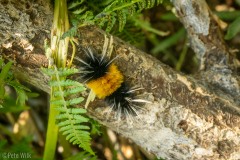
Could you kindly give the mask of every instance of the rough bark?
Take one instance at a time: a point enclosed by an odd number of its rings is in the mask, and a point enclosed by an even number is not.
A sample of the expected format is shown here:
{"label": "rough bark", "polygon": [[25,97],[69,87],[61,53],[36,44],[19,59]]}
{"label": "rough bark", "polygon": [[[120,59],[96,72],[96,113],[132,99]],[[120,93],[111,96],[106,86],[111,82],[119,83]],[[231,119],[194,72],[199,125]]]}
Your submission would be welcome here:
{"label": "rough bark", "polygon": [[211,86],[216,88],[220,91],[224,92],[224,94],[228,94],[240,103],[239,97],[240,93],[240,70],[239,72],[240,64],[236,57],[236,53],[231,52],[225,42],[220,28],[218,25],[219,19],[212,14],[208,6],[204,0],[195,1],[189,0],[172,0],[175,7],[180,20],[186,28],[191,44],[191,46],[195,52],[199,60],[200,64],[200,72],[197,76],[205,83],[207,83]]}
{"label": "rough bark", "polygon": [[[106,106],[102,101],[96,100],[88,107],[88,114],[103,124],[129,138],[158,157],[169,159],[240,159],[240,106],[238,98],[240,92],[239,87],[239,78],[236,73],[239,63],[235,57],[230,54],[223,40],[221,39],[220,32],[216,35],[214,31],[217,25],[209,9],[204,1],[177,0],[173,2],[180,19],[186,28],[191,41],[191,45],[198,56],[201,63],[201,72],[197,78],[191,77],[175,71],[152,57],[115,37],[114,40],[114,54],[120,55],[116,62],[130,82],[143,87],[144,89],[141,94],[144,98],[152,102],[152,104],[146,104],[139,113],[139,117],[131,124],[124,118],[120,121],[116,120],[112,114],[106,119]],[[49,93],[49,88],[47,84],[48,78],[40,72],[40,67],[48,65],[48,62],[44,54],[43,43],[44,39],[49,37],[50,33],[53,11],[50,4],[41,0],[34,1],[14,0],[8,1],[0,0],[0,31],[1,54],[5,59],[14,60],[15,64],[13,68],[15,74],[18,78],[35,86]],[[98,50],[102,49],[105,32],[95,27],[80,28],[78,35],[79,44],[83,46],[91,45]],[[219,82],[219,78],[225,78],[226,72],[229,78]],[[191,19],[194,15],[198,20]],[[77,52],[77,56],[80,56],[81,52]],[[233,78],[235,82],[229,83]],[[219,84],[223,88],[218,88]]]}

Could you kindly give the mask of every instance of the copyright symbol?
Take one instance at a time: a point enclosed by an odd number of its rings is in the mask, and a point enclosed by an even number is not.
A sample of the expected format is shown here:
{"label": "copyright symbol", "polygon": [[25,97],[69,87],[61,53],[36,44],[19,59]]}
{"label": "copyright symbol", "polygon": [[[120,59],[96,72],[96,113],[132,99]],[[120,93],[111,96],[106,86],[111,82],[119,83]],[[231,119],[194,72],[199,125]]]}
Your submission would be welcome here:
{"label": "copyright symbol", "polygon": [[2,153],[1,156],[2,154],[2,158],[6,159],[7,157],[7,153]]}

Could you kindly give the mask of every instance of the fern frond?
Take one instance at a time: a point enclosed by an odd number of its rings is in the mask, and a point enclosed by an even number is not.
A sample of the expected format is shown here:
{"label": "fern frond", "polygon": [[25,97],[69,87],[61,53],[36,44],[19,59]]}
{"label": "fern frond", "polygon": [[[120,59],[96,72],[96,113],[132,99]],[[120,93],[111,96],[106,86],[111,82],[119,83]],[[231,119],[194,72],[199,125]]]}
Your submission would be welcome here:
{"label": "fern frond", "polygon": [[26,101],[27,100],[28,100],[27,92],[31,92],[31,90],[21,84],[16,80],[13,80],[6,83],[7,84],[13,87],[15,90],[17,94],[17,98],[16,103],[20,105],[20,106],[24,106]]}
{"label": "fern frond", "polygon": [[[113,16],[119,23],[119,27],[118,25],[119,31],[122,31],[126,23],[127,19],[127,17],[131,17],[132,16],[136,13],[140,13],[142,10],[151,8],[161,3],[163,1],[151,0],[115,0],[117,1],[112,1],[112,3],[108,5],[105,9],[96,16],[95,19],[98,19],[97,23],[98,22],[105,19],[107,15],[108,19],[113,19]],[[111,22],[109,27],[108,23],[106,29],[107,30],[112,29],[113,24]]]}
{"label": "fern frond", "polygon": [[84,99],[83,97],[79,97],[78,93],[80,93],[85,90],[85,89],[81,83],[66,78],[66,77],[78,72],[78,70],[70,68],[58,69],[55,67],[51,69],[46,69],[43,71],[52,77],[50,83],[51,88],[52,86],[53,92],[52,97],[50,102],[51,106],[55,108],[60,113],[55,117],[58,121],[57,125],[59,126],[59,131],[64,135],[65,135],[67,140],[72,143],[77,145],[92,154],[94,154],[90,146],[90,131],[89,133],[90,128],[85,124],[90,120],[84,116],[87,110],[80,108],[72,108],[71,106],[81,103]]}
{"label": "fern frond", "polygon": [[116,18],[114,16],[110,16],[107,24],[106,31],[106,32],[110,32],[111,31],[113,27],[116,22]]}
{"label": "fern frond", "polygon": [[127,19],[126,15],[127,16],[128,15],[124,12],[127,10],[120,10],[117,12],[119,19],[118,17],[119,25],[119,31],[121,32],[123,29],[126,23]]}
{"label": "fern frond", "polygon": [[[5,64],[3,60],[0,55],[0,108],[5,108],[0,110],[2,111],[0,112],[11,112],[20,111],[29,108],[27,108],[25,103],[28,98],[30,95],[31,90],[23,85],[16,79],[14,78],[13,74],[10,69],[13,63],[14,62],[9,62]],[[5,86],[8,85],[12,87],[13,87],[17,94],[17,98],[15,103],[15,101],[9,94],[5,92]]]}
{"label": "fern frond", "polygon": [[[137,13],[140,13],[142,10],[151,8],[158,5],[158,4],[162,3],[163,0],[107,0],[97,1],[99,0],[87,1],[82,0],[80,1],[74,1],[70,3],[68,8],[69,8],[71,12],[79,17],[80,21],[79,23],[84,23],[83,19],[89,19],[86,22],[93,24],[95,24],[102,28],[104,27],[107,32],[111,31],[112,30],[114,25],[118,22],[118,27],[119,31],[122,31],[127,21],[127,19]],[[86,12],[91,12],[91,13],[96,16],[90,16],[90,18],[87,18],[89,13]],[[84,27],[84,24],[79,25]]]}
{"label": "fern frond", "polygon": [[90,129],[89,127],[82,124],[82,123],[87,122],[88,122],[88,120],[87,118],[82,116],[79,114],[74,114],[67,111],[69,110],[65,110],[65,111],[60,113],[57,117],[58,121],[59,119],[60,121],[58,124],[59,128],[60,127],[59,131],[62,132],[63,135],[65,135],[67,140],[74,144],[77,144],[82,148],[92,154],[94,154],[90,146],[90,134],[88,130]]}

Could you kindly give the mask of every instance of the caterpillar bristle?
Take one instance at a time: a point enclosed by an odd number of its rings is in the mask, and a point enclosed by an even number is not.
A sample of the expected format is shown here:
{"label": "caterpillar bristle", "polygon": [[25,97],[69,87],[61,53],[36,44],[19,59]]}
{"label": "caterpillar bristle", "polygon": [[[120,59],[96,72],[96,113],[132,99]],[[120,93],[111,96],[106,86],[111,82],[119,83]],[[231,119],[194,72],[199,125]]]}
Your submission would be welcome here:
{"label": "caterpillar bristle", "polygon": [[116,57],[109,61],[106,66],[109,66],[114,60],[118,58],[118,56],[116,56]]}
{"label": "caterpillar bristle", "polygon": [[128,92],[128,93],[135,92],[139,90],[140,90],[144,89],[139,87],[133,87],[135,88],[131,88]]}
{"label": "caterpillar bristle", "polygon": [[131,100],[132,102],[145,103],[149,103],[150,104],[152,102],[142,99],[135,99]]}
{"label": "caterpillar bristle", "polygon": [[[84,64],[90,67],[92,67],[84,61],[78,57],[75,57],[73,58]],[[82,70],[81,66],[79,69]]]}
{"label": "caterpillar bristle", "polygon": [[138,112],[141,108],[139,103],[147,103],[147,100],[137,98],[136,92],[144,88],[135,87],[129,88],[124,79],[122,72],[118,68],[113,62],[118,56],[110,60],[106,55],[106,53],[102,53],[102,55],[97,54],[94,50],[89,47],[83,49],[85,55],[82,59],[76,58],[80,63],[79,68],[81,73],[80,77],[86,84],[96,95],[100,99],[104,99],[108,105],[109,109],[107,113],[107,118],[113,110],[115,113],[115,118],[120,119],[123,115],[131,120],[133,116],[139,116]]}
{"label": "caterpillar bristle", "polygon": [[91,58],[93,59],[91,60],[95,60],[95,57],[94,57],[92,49],[89,47],[87,47],[87,51],[85,48],[84,50],[88,57],[89,56]]}

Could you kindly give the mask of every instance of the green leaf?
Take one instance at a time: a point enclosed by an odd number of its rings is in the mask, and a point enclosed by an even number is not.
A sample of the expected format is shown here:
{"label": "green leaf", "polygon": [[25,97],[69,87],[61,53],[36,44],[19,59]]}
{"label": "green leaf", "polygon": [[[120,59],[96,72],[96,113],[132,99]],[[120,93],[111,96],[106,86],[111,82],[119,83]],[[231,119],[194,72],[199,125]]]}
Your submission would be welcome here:
{"label": "green leaf", "polygon": [[95,120],[94,119],[90,119],[91,127],[91,134],[92,134],[95,135],[93,134],[101,135],[101,125]]}
{"label": "green leaf", "polygon": [[17,80],[13,80],[6,83],[11,86],[15,89],[15,90],[17,94],[17,101],[16,99],[17,104],[21,105],[19,106],[24,106],[26,101],[27,100],[28,100],[27,92],[31,92],[31,90],[26,87],[18,82]]}
{"label": "green leaf", "polygon": [[[64,135],[69,134],[73,132],[72,130],[72,126],[70,125],[62,127],[61,127],[59,131],[64,133],[62,134]],[[76,126],[75,124],[74,129],[75,131],[74,132],[82,133],[81,132],[80,130],[87,130],[91,129],[87,126],[82,125]]]}
{"label": "green leaf", "polygon": [[53,99],[55,100],[51,100],[50,103],[51,105],[62,106],[66,105],[68,103],[63,99]]}
{"label": "green leaf", "polygon": [[17,101],[16,99],[17,104],[21,105],[21,106],[25,105],[26,100],[28,100],[28,98],[24,90],[19,90],[17,89],[16,91],[18,96],[17,97]]}
{"label": "green leaf", "polygon": [[[64,90],[63,96],[66,97],[70,95],[80,93],[85,90],[86,90],[86,88],[82,86],[76,86],[75,88],[71,88]],[[62,91],[57,91],[55,92],[54,93],[55,98],[56,97],[62,95]]]}
{"label": "green leaf", "polygon": [[158,30],[154,28],[153,28],[149,22],[145,20],[141,20],[140,18],[142,17],[137,17],[132,20],[135,22],[135,25],[140,27],[145,30],[153,33],[160,36],[165,36],[169,34],[169,32],[166,32]]}
{"label": "green leaf", "polygon": [[50,86],[54,87],[63,86],[61,87],[68,86],[82,86],[82,84],[76,81],[71,80],[67,79],[69,80],[54,81],[51,81],[49,82]]}
{"label": "green leaf", "polygon": [[77,26],[75,26],[71,28],[62,35],[61,39],[65,39],[67,37],[74,37],[77,33],[77,28],[78,30]]}
{"label": "green leaf", "polygon": [[69,3],[68,5],[68,9],[72,9],[80,5],[85,1],[83,0],[78,1],[80,0],[76,1],[74,1]]}
{"label": "green leaf", "polygon": [[35,98],[39,96],[39,93],[30,92],[26,92],[27,97],[30,98]]}
{"label": "green leaf", "polygon": [[166,49],[174,44],[176,44],[179,40],[180,38],[184,37],[185,31],[185,29],[183,28],[181,29],[171,36],[162,41],[161,43],[154,48],[153,48],[151,52],[155,55],[156,55],[160,52]]}
{"label": "green leaf", "polygon": [[121,32],[123,29],[126,23],[127,19],[126,12],[123,10],[119,10],[118,13],[119,28],[119,32]]}
{"label": "green leaf", "polygon": [[1,70],[3,63],[4,65],[3,59],[0,58],[0,68]]}
{"label": "green leaf", "polygon": [[3,86],[5,86],[3,82],[2,81],[2,85],[0,82],[0,99],[1,101],[4,97],[5,93],[5,87]]}
{"label": "green leaf", "polygon": [[73,108],[69,109],[69,112],[75,114],[82,114],[87,112],[86,109],[80,108]]}
{"label": "green leaf", "polygon": [[[115,16],[111,16],[108,21],[107,25],[106,32],[110,32],[112,29],[116,21],[116,20]],[[114,12],[114,14],[115,14],[115,13]]]}
{"label": "green leaf", "polygon": [[68,130],[71,130],[72,128],[72,126],[70,125],[66,125],[68,126],[64,126],[59,129],[60,132]]}
{"label": "green leaf", "polygon": [[138,9],[139,7],[139,11],[137,12],[139,12],[145,8],[146,8],[146,3],[144,2],[139,2],[138,4],[137,2]]}
{"label": "green leaf", "polygon": [[[1,71],[0,74],[0,99],[4,99],[3,98],[5,94],[5,89],[4,87],[7,80],[6,81],[10,68],[11,67],[13,62],[8,62],[7,64],[3,66]],[[3,60],[1,60],[1,64],[3,64]]]}
{"label": "green leaf", "polygon": [[68,101],[67,100],[67,105],[75,105],[80,103],[85,99],[83,97],[79,97],[77,98],[72,99]]}
{"label": "green leaf", "polygon": [[[74,120],[68,119],[68,117],[58,116],[55,118],[60,120],[62,121],[57,124],[60,128],[61,127],[72,124],[77,125],[83,122],[84,121]],[[86,118],[85,122],[86,122],[89,120]],[[68,120],[63,120],[63,119],[67,119]]]}
{"label": "green leaf", "polygon": [[77,97],[79,98],[75,98],[68,101],[66,101],[63,99],[59,99],[51,100],[51,104],[59,106],[58,105],[60,106],[63,105],[63,106],[66,105],[67,106],[74,105],[78,104],[84,100],[84,98],[82,97]]}
{"label": "green leaf", "polygon": [[[78,144],[77,138],[74,133],[71,133],[66,136],[66,140],[67,140],[74,144]],[[75,142],[75,143],[72,142],[76,141]]]}
{"label": "green leaf", "polygon": [[52,68],[43,68],[40,70],[44,71],[42,72],[50,76],[54,76],[54,75],[58,74],[58,76],[63,77],[74,74],[79,72],[79,70],[75,68],[59,68],[56,72],[56,69]]}
{"label": "green leaf", "polygon": [[[3,66],[1,73],[0,74],[0,81],[2,81],[6,78],[10,69],[10,67],[11,67],[13,62],[8,62],[5,66],[4,64],[4,68]],[[1,85],[1,82],[0,83]]]}
{"label": "green leaf", "polygon": [[72,13],[75,14],[80,14],[87,10],[88,8],[85,6],[81,7],[83,8],[79,8],[73,11]]}
{"label": "green leaf", "polygon": [[22,90],[26,91],[31,92],[31,90],[18,82],[17,80],[13,80],[6,83],[11,86],[16,90]]}
{"label": "green leaf", "polygon": [[16,99],[14,99],[10,97],[5,97],[2,105],[3,108],[0,108],[0,113],[5,113],[9,112],[13,113],[16,112],[20,112],[24,110],[28,110],[30,108],[25,105],[22,105],[22,106],[18,104],[17,105],[15,100]]}
{"label": "green leaf", "polygon": [[[88,122],[88,118],[86,118],[81,115],[77,115],[64,113],[60,113],[62,114],[59,114],[56,118],[60,120],[63,119],[68,119],[69,124],[72,122],[74,122],[74,120],[78,120],[76,121],[80,123],[84,122]],[[65,121],[64,121],[65,123],[67,122]]]}
{"label": "green leaf", "polygon": [[233,21],[237,18],[240,17],[240,11],[238,10],[234,10],[236,11],[222,11],[214,12],[214,14],[215,14],[221,19],[225,21]]}
{"label": "green leaf", "polygon": [[235,36],[240,32],[240,17],[239,17],[235,19],[229,26],[227,30],[227,33],[224,38],[227,40],[229,40],[233,38]]}

